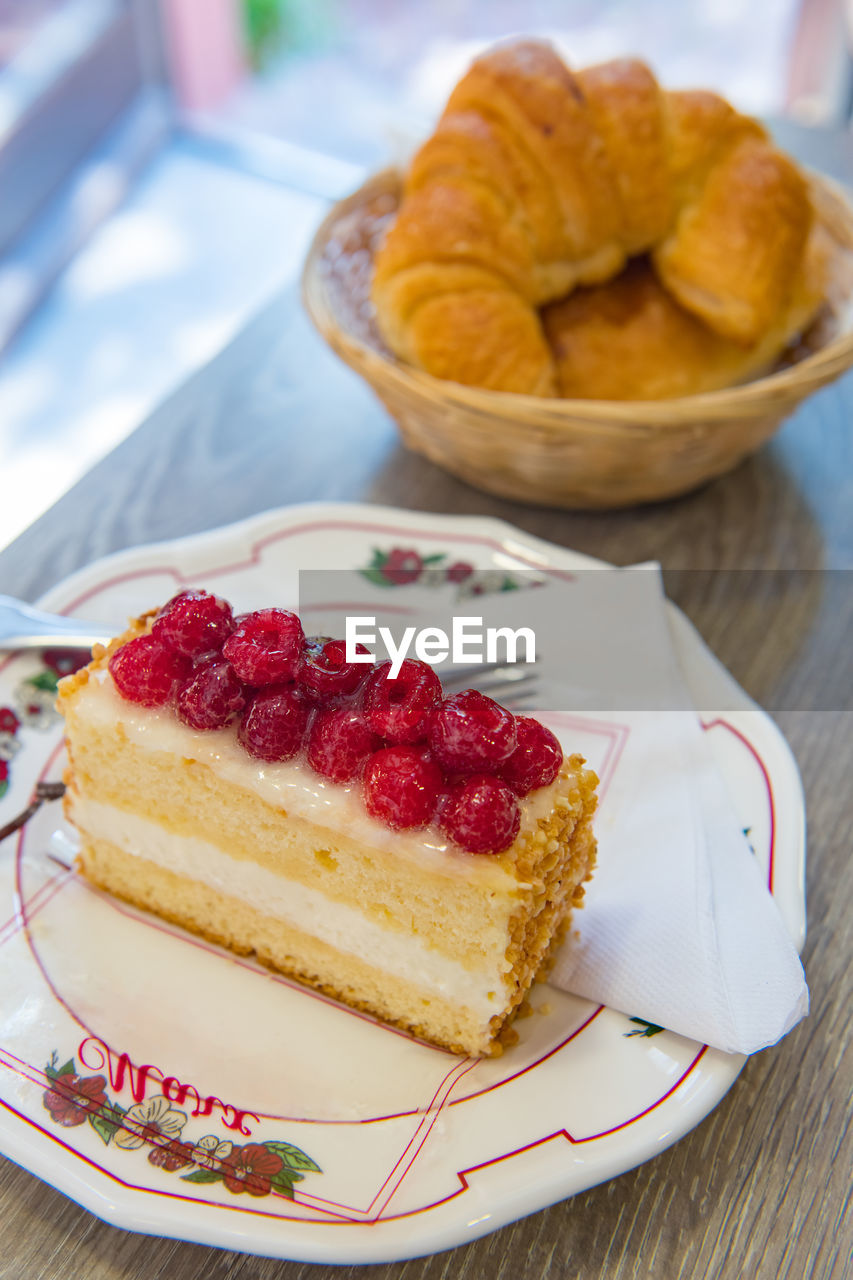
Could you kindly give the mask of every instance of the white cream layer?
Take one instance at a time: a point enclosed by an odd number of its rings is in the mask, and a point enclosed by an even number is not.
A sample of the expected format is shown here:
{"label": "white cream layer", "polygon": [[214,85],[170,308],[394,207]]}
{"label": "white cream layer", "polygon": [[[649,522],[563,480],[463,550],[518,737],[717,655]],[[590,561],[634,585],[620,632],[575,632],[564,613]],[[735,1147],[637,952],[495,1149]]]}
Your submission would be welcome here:
{"label": "white cream layer", "polygon": [[192,836],[176,836],[155,823],[98,801],[73,795],[73,818],[76,826],[92,838],[106,840],[132,856],[140,858],[241,901],[268,916],[298,928],[382,971],[410,982],[483,1016],[484,1024],[503,1007],[501,973],[510,970],[504,956],[496,957],[491,972],[473,971],[425,946],[417,937],[384,928],[352,908],[332,900],[321,893],[255,864],[232,858],[215,845]]}
{"label": "white cream layer", "polygon": [[[496,858],[471,855],[446,842],[436,828],[411,833],[394,831],[367,814],[358,785],[339,785],[323,779],[301,760],[269,764],[251,759],[237,741],[235,728],[201,733],[186,727],[168,710],[152,710],[129,703],[118,694],[106,669],[93,673],[86,685],[76,692],[80,715],[93,724],[121,729],[130,741],[148,750],[204,763],[227,782],[255,791],[265,802],[325,828],[345,833],[370,846],[391,850],[398,856],[409,857],[429,869],[445,875],[462,876],[480,886],[506,890],[521,887]],[[565,796],[565,783],[559,780],[530,794],[521,803],[521,835],[534,828],[539,820],[551,814],[558,796]]]}

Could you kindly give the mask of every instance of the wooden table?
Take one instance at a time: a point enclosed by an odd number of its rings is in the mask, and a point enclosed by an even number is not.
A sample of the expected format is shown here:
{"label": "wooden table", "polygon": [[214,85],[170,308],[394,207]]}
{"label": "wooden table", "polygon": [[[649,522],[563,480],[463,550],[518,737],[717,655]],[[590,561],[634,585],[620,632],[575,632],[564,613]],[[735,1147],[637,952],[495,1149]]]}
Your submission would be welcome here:
{"label": "wooden table", "polygon": [[[812,1015],[778,1046],[754,1056],[719,1107],[693,1133],[635,1171],[456,1250],[406,1263],[364,1268],[363,1274],[379,1278],[571,1277],[757,1280],[837,1280],[852,1274],[853,1218],[848,1217],[853,1149],[850,1132],[851,858],[853,743],[850,664],[853,603],[853,376],[812,398],[759,455],[697,494],[658,506],[611,514],[563,513],[514,504],[477,492],[401,448],[393,426],[362,385],[328,353],[310,329],[292,292],[272,303],[213,364],[193,379],[0,556],[0,591],[32,599],[79,566],[120,548],[215,527],[267,508],[311,500],[353,500],[422,510],[497,515],[534,534],[616,563],[658,558],[669,572],[669,589],[747,690],[775,714],[799,761],[807,793],[809,934],[804,959],[812,994]],[[344,1277],[359,1270],[280,1262],[132,1234],[108,1226],[14,1165],[0,1158],[0,1278],[198,1280]],[[788,128],[783,141],[803,159],[853,181],[849,139]]]}

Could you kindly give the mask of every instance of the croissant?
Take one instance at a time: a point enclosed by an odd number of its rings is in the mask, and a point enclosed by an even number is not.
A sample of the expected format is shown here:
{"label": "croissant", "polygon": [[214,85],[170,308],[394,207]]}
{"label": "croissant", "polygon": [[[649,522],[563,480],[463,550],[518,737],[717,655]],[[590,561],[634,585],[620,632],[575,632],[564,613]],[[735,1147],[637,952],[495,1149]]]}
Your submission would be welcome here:
{"label": "croissant", "polygon": [[559,395],[558,367],[542,323],[541,308],[579,287],[612,280],[635,255],[647,253],[658,280],[680,307],[721,338],[750,347],[772,330],[788,339],[813,216],[807,183],[795,165],[772,144],[762,127],[714,94],[700,91],[665,92],[644,63],[622,59],[573,74],[547,43],[525,40],[498,46],[477,59],[453,91],[433,136],[417,152],[406,177],[398,215],[376,255],[372,294],[379,330],[396,356],[436,376],[476,386],[541,395]]}
{"label": "croissant", "polygon": [[657,400],[714,391],[754,378],[772,366],[793,335],[804,330],[823,301],[830,246],[818,225],[809,238],[805,260],[788,307],[756,342],[747,346],[714,332],[677,302],[660,281],[647,257],[634,258],[623,272],[607,283],[576,289],[568,298],[546,306],[542,312],[543,327],[555,360],[559,394],[564,397],[615,400]]}

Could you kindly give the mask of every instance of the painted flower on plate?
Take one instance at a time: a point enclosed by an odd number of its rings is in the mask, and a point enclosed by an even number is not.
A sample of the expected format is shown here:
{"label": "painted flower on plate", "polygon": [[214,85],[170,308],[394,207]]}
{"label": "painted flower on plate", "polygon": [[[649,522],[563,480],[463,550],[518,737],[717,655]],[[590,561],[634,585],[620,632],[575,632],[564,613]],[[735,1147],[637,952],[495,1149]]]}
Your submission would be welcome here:
{"label": "painted flower on plate", "polygon": [[124,1149],[131,1150],[140,1148],[146,1141],[161,1144],[167,1143],[179,1137],[187,1120],[186,1113],[172,1107],[168,1099],[162,1095],[156,1095],[129,1108],[122,1119],[122,1127],[116,1135],[115,1140],[116,1145]]}
{"label": "painted flower on plate", "polygon": [[465,561],[457,561],[447,567],[445,574],[448,581],[459,584],[465,581],[473,575],[475,571],[473,565]]}
{"label": "painted flower on plate", "polygon": [[0,707],[0,733],[5,734],[14,735],[19,727],[20,721],[18,717],[10,707]]}
{"label": "painted flower on plate", "polygon": [[32,728],[43,729],[53,724],[59,717],[55,708],[56,696],[55,687],[41,687],[32,680],[23,680],[18,685],[13,698],[22,723]]}
{"label": "painted flower on plate", "polygon": [[283,1159],[262,1144],[250,1143],[240,1147],[233,1148],[222,1164],[223,1181],[230,1192],[237,1194],[246,1191],[255,1196],[263,1196],[270,1193],[272,1180],[283,1167]]}
{"label": "painted flower on plate", "polygon": [[104,1076],[81,1077],[74,1072],[65,1072],[53,1078],[51,1086],[43,1095],[43,1103],[54,1121],[64,1127],[73,1127],[81,1124],[86,1120],[88,1115],[98,1112],[106,1103],[106,1080]]}
{"label": "painted flower on plate", "polygon": [[42,652],[42,657],[45,664],[57,677],[61,678],[76,671],[88,663],[91,655],[88,649],[49,648]]}
{"label": "painted flower on plate", "polygon": [[219,1140],[216,1135],[207,1135],[198,1141],[193,1149],[193,1162],[201,1167],[211,1170],[220,1171],[222,1162],[230,1155],[234,1144],[228,1139]]}
{"label": "painted flower on plate", "polygon": [[459,590],[458,594],[460,599],[476,596],[495,593],[514,588],[517,584],[511,576],[503,570],[479,570],[466,577],[459,585]]}
{"label": "painted flower on plate", "polygon": [[389,553],[381,571],[387,581],[396,585],[403,585],[417,580],[424,567],[424,561],[421,555],[414,549],[393,548]]}
{"label": "painted flower on plate", "polygon": [[151,1164],[162,1169],[167,1172],[174,1172],[194,1162],[192,1142],[182,1142],[174,1139],[164,1144],[154,1146],[148,1154],[148,1159]]}

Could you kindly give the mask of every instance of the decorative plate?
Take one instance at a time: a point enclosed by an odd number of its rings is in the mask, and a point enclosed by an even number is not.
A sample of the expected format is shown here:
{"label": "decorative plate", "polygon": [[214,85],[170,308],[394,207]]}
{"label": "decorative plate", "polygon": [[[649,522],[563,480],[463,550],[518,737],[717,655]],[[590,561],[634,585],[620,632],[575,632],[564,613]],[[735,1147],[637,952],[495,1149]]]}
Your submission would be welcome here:
{"label": "decorative plate", "polygon": [[[519,1043],[495,1061],[464,1060],[429,1047],[100,894],[71,872],[59,806],[48,804],[0,849],[0,1150],[104,1219],[125,1228],[283,1258],[348,1264],[395,1260],[450,1248],[621,1173],[656,1154],[694,1127],[730,1088],[745,1061],[547,987],[538,987],[532,1003],[547,1013],[518,1022]],[[444,571],[449,591],[474,593],[499,588],[520,569],[589,567],[598,563],[532,538],[498,521],[326,504],[272,512],[212,533],[120,553],[81,571],[49,593],[44,606],[112,624],[166,599],[186,582],[220,591],[237,605],[295,601],[298,568],[362,567],[369,581],[401,591],[428,566]],[[799,777],[788,748],[773,723],[740,693],[743,709],[708,716],[705,727],[793,938],[803,940],[804,813]],[[8,657],[0,666],[0,826],[26,805],[37,781],[61,777],[63,737],[52,706],[55,686],[68,654]],[[691,687],[708,707],[709,690],[719,690],[731,708],[731,682],[684,618],[672,610],[673,635]],[[589,733],[590,762],[603,768],[611,745]]]}

